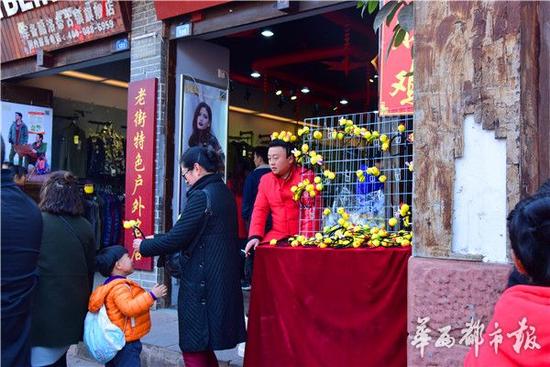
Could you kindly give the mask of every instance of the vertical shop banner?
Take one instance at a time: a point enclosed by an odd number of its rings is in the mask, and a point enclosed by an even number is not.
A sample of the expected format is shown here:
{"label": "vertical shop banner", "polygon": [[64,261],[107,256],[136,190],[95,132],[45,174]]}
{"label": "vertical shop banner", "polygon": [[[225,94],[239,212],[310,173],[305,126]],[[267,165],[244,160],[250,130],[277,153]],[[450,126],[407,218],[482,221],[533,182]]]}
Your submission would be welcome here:
{"label": "vertical shop banner", "polygon": [[[128,89],[127,130],[125,209],[125,220],[135,220],[145,235],[150,235],[154,233],[154,209],[155,187],[155,151],[156,139],[155,135],[156,127],[157,79],[155,78],[130,83]],[[135,261],[134,268],[141,270],[152,270],[152,258],[142,257],[140,261]],[[125,245],[129,252],[132,253],[133,234],[131,230],[125,230]]]}
{"label": "vertical shop banner", "polygon": [[[1,108],[2,123],[1,134],[6,145],[6,160],[18,165],[29,164],[27,168],[35,174],[44,174],[49,172],[52,162],[52,125],[53,111],[51,108],[6,102],[1,101]],[[27,134],[17,136],[15,120],[20,119],[26,128]],[[18,136],[19,141],[16,141]]]}
{"label": "vertical shop banner", "polygon": [[381,26],[381,34],[379,54],[379,116],[406,115],[413,114],[414,109],[413,105],[414,87],[412,49],[414,35],[413,31],[406,35],[401,45],[398,48],[392,47],[388,55],[387,50],[393,35],[393,30],[397,23],[397,16],[395,16],[389,26],[385,25]]}

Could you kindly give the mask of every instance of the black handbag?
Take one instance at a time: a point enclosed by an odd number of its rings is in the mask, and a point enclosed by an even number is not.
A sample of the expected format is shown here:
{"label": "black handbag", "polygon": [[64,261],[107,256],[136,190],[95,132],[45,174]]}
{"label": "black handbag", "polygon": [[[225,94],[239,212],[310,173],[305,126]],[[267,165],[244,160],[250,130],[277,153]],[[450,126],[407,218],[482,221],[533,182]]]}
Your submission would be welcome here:
{"label": "black handbag", "polygon": [[206,208],[204,212],[204,220],[201,228],[198,233],[193,240],[189,247],[185,250],[178,251],[174,253],[167,255],[164,260],[164,266],[171,276],[180,279],[187,263],[190,260],[197,243],[199,242],[206,227],[209,218],[212,214],[211,208],[210,193],[204,189],[200,191],[203,191],[206,196]]}

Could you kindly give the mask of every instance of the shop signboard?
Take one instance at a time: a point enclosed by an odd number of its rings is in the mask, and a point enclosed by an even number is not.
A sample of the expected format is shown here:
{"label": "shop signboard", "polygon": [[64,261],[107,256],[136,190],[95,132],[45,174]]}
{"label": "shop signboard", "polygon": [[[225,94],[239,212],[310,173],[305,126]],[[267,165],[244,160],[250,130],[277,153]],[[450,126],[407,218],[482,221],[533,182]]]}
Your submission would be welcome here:
{"label": "shop signboard", "polygon": [[[20,165],[29,164],[28,168],[35,174],[44,174],[50,171],[52,160],[52,124],[53,110],[49,108],[1,101],[1,108],[2,123],[1,134],[6,146],[5,157],[6,161],[10,161],[16,165]],[[25,129],[16,129],[16,120],[21,120],[20,126],[26,126],[26,133],[22,133]],[[19,137],[19,144],[16,145],[16,141]],[[28,153],[26,161],[24,158],[26,153]]]}
{"label": "shop signboard", "polygon": [[[46,51],[51,51],[114,35],[127,31],[120,2],[113,0],[89,0],[83,1],[70,0],[55,2],[50,1],[39,7],[28,7],[29,4],[35,4],[40,2],[6,1],[1,3],[2,48],[1,63],[35,55],[39,49]],[[26,7],[21,7],[22,3]]]}
{"label": "shop signboard", "polygon": [[155,0],[155,6],[158,20],[163,20],[177,16],[188,14],[198,11],[213,7],[230,2],[232,0],[224,0],[190,1],[186,0],[182,1],[177,1]]}
{"label": "shop signboard", "polygon": [[409,115],[413,113],[413,104],[414,88],[413,69],[412,48],[414,35],[413,31],[406,35],[401,45],[396,48],[392,48],[388,55],[387,50],[393,35],[393,30],[398,21],[396,15],[388,27],[384,24],[381,28],[381,34],[379,56],[379,112],[380,116],[404,115]]}
{"label": "shop signboard", "polygon": [[[144,235],[154,234],[155,170],[156,123],[157,79],[153,78],[129,83],[128,91],[127,128],[125,210],[125,220],[135,220]],[[143,257],[134,261],[134,268],[141,270],[152,270],[152,258]],[[133,231],[125,230],[125,245],[132,254]]]}

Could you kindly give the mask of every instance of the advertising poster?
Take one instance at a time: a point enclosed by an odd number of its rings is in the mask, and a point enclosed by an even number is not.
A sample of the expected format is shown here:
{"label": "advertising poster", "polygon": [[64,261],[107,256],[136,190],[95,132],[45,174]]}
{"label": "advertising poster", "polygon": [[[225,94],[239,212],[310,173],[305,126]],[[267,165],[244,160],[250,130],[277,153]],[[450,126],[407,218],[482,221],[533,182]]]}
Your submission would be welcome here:
{"label": "advertising poster", "polygon": [[[184,80],[183,102],[182,119],[183,123],[179,157],[190,147],[201,146],[213,149],[221,155],[225,167],[226,162],[225,157],[227,150],[228,95],[227,90],[207,85],[191,80]],[[180,199],[184,200],[186,188],[184,180],[181,180],[180,191]]]}
{"label": "advertising poster", "polygon": [[5,160],[16,165],[26,166],[30,173],[33,169],[35,174],[44,174],[50,171],[52,160],[52,124],[53,110],[50,108],[28,105],[6,102],[1,101],[1,107],[2,123],[1,134],[6,146]]}

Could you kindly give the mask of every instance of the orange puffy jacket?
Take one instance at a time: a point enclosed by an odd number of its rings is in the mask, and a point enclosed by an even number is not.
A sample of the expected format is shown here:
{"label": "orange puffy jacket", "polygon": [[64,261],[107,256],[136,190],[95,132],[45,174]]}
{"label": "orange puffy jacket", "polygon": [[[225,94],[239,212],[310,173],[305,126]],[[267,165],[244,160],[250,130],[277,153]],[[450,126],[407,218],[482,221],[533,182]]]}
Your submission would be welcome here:
{"label": "orange puffy jacket", "polygon": [[133,281],[126,279],[116,279],[95,289],[90,297],[88,308],[90,312],[98,312],[104,304],[109,318],[113,323],[124,331],[127,343],[138,340],[150,331],[151,325],[149,311],[154,302],[152,295]]}

